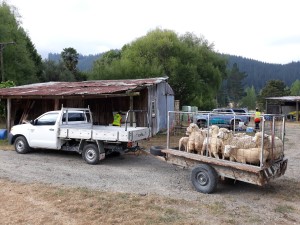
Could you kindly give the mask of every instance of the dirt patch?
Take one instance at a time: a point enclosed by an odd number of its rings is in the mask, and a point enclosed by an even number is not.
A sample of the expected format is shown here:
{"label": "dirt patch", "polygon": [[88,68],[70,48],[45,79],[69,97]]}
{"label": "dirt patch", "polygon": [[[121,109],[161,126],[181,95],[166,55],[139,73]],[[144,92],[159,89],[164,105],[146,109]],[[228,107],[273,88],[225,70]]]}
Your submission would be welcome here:
{"label": "dirt patch", "polygon": [[[85,164],[79,155],[71,153],[61,153],[50,151],[35,152],[21,156],[13,151],[0,151],[0,224],[7,224],[300,224],[300,156],[299,147],[300,125],[296,123],[288,123],[286,127],[286,140],[285,153],[289,160],[288,167],[285,175],[273,181],[264,187],[260,187],[242,182],[232,183],[220,183],[216,193],[208,195],[196,192],[190,183],[189,177],[190,171],[168,164],[148,155],[135,155],[131,154],[107,159],[98,165],[92,166]],[[147,149],[152,145],[166,145],[166,135],[159,135],[140,144]],[[171,144],[176,146],[176,140]]]}

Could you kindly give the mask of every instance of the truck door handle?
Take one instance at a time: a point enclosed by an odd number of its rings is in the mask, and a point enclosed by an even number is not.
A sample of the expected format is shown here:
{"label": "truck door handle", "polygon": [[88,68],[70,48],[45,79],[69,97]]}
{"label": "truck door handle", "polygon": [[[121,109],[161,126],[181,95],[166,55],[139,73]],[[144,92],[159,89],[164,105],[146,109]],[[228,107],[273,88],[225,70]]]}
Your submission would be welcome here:
{"label": "truck door handle", "polygon": [[49,131],[54,131],[54,129],[52,128],[50,128]]}

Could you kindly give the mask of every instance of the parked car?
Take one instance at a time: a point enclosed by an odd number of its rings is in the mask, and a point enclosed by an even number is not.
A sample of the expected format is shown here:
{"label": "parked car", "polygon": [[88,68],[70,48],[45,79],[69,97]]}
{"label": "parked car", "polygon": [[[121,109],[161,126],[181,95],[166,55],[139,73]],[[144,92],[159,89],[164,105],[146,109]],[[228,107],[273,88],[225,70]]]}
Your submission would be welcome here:
{"label": "parked car", "polygon": [[246,126],[247,126],[250,120],[250,114],[249,114],[247,109],[243,108],[215,108],[217,109],[213,109],[211,112],[207,112],[201,113],[202,112],[197,113],[195,117],[196,119],[197,125],[200,127],[207,127],[208,123],[210,124],[208,125],[217,125],[220,127],[225,127],[231,129],[235,126],[239,125],[240,121],[241,122]]}

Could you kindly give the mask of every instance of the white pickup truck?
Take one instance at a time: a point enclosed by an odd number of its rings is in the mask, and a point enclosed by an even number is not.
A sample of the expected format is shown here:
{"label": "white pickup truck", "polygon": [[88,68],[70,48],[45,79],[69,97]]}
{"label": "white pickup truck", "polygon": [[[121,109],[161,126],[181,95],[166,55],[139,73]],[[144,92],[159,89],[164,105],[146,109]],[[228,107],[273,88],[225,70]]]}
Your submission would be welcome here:
{"label": "white pickup truck", "polygon": [[135,151],[139,149],[138,141],[149,138],[151,134],[151,130],[149,126],[147,127],[128,127],[127,119],[130,111],[127,112],[125,126],[118,127],[112,126],[93,125],[92,116],[91,112],[89,108],[63,108],[60,110],[47,112],[40,116],[36,119],[23,124],[13,126],[8,136],[9,143],[14,145],[17,153],[23,154],[29,152],[32,148],[37,149],[52,149],[78,152],[88,164],[97,164],[100,160],[104,159],[107,154],[114,152],[122,152]]}

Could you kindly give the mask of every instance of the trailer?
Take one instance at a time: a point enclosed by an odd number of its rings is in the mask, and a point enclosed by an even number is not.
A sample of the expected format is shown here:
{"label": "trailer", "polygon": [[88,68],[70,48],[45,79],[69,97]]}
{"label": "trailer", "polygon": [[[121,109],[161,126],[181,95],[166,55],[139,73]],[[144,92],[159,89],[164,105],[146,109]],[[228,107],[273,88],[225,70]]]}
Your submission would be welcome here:
{"label": "trailer", "polygon": [[[262,121],[260,130],[255,132],[260,132],[264,135],[269,135],[272,145],[270,152],[271,156],[275,155],[274,137],[280,136],[283,144],[281,149],[277,150],[282,152],[279,157],[274,158],[270,157],[264,164],[262,159],[260,164],[253,165],[246,163],[235,162],[224,159],[220,159],[209,156],[208,151],[203,155],[181,151],[177,148],[170,148],[170,140],[176,138],[176,132],[174,135],[174,125],[177,123],[176,119],[181,117],[177,115],[187,112],[169,112],[168,119],[169,123],[167,137],[167,148],[157,146],[156,149],[150,149],[150,152],[168,163],[191,169],[191,181],[196,190],[203,193],[211,193],[215,191],[220,178],[225,179],[231,179],[235,181],[242,181],[260,186],[264,186],[272,180],[283,175],[287,168],[288,159],[284,155],[285,116],[281,115],[264,115],[260,117]],[[260,158],[263,159],[263,152],[264,144],[262,140]],[[254,135],[253,129],[248,129],[252,132],[246,135]],[[238,130],[234,130],[233,132],[238,132]],[[251,127],[251,122],[249,124]]]}

